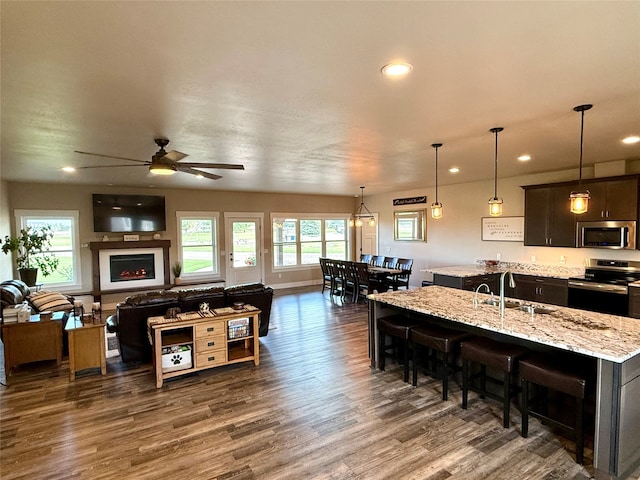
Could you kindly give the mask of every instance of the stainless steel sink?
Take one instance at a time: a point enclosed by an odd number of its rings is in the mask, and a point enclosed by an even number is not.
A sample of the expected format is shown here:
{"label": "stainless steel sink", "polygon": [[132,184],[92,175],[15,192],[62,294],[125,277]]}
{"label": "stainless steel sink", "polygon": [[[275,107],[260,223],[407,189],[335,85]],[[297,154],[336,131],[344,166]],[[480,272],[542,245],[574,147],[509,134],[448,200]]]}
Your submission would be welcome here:
{"label": "stainless steel sink", "polygon": [[543,314],[549,314],[555,312],[555,309],[548,308],[539,306],[530,305],[524,304],[526,305],[520,305],[519,308],[521,310],[528,313]]}
{"label": "stainless steel sink", "polygon": [[[497,297],[492,299],[488,299],[483,301],[482,303],[485,304],[494,306],[498,306],[500,305],[500,301]],[[520,307],[520,303],[513,301],[508,300],[506,301],[505,302],[505,308],[516,308]]]}

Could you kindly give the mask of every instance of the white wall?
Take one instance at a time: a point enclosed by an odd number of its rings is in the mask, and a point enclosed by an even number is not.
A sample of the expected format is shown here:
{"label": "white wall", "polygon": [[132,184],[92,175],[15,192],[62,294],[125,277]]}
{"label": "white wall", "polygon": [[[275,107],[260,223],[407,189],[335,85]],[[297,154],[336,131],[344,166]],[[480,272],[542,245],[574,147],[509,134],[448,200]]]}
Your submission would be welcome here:
{"label": "white wall", "polygon": [[[438,200],[445,206],[442,219],[435,220],[430,217],[430,205],[434,200],[435,188],[428,188],[368,196],[365,202],[370,211],[379,213],[379,255],[414,258],[414,266],[410,284],[418,286],[423,279],[430,280],[432,276],[418,270],[431,267],[473,264],[479,259],[495,259],[500,252],[502,261],[531,263],[531,256],[536,256],[535,262],[541,264],[560,264],[560,256],[565,256],[567,266],[583,266],[585,258],[600,258],[623,259],[640,261],[640,251],[545,247],[525,247],[522,242],[481,241],[481,217],[488,217],[488,200],[494,196],[494,181],[484,181],[471,183],[439,187]],[[498,184],[498,195],[504,199],[503,216],[524,216],[524,191],[521,186],[573,180],[577,179],[577,172],[568,171],[499,179]],[[398,242],[393,240],[393,210],[427,208],[427,242]],[[427,203],[405,207],[393,207],[393,199],[418,196],[427,195]]]}

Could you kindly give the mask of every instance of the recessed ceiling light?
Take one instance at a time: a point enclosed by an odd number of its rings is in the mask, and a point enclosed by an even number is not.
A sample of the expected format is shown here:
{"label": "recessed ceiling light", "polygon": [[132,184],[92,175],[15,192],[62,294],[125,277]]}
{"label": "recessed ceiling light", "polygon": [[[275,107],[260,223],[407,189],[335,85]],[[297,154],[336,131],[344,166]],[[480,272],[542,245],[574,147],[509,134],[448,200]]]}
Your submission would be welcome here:
{"label": "recessed ceiling light", "polygon": [[69,173],[77,171],[76,170],[75,168],[70,166],[65,166],[67,167],[63,167],[62,170]]}
{"label": "recessed ceiling light", "polygon": [[640,136],[634,135],[626,137],[622,141],[622,143],[627,144],[634,144],[640,142]]}
{"label": "recessed ceiling light", "polygon": [[391,63],[386,65],[382,67],[381,71],[384,75],[392,77],[397,77],[405,75],[409,73],[413,68],[412,64],[406,63],[398,62],[396,63]]}
{"label": "recessed ceiling light", "polygon": [[451,167],[453,168],[449,168],[449,172],[452,173],[458,173],[460,171],[458,167]]}
{"label": "recessed ceiling light", "polygon": [[196,179],[202,179],[204,178],[202,174],[198,174],[194,177],[196,177]]}
{"label": "recessed ceiling light", "polygon": [[517,156],[518,160],[523,161],[528,161],[532,159],[531,155],[527,154],[523,154],[518,157]]}

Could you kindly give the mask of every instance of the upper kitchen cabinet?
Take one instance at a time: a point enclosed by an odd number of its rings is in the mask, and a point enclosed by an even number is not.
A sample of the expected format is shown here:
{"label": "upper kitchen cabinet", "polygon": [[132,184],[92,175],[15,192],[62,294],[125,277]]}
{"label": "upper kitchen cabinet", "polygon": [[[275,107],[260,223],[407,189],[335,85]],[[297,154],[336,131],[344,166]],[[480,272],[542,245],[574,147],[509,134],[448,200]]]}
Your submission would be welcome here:
{"label": "upper kitchen cabinet", "polygon": [[558,184],[556,185],[541,185],[525,187],[525,209],[524,246],[531,246],[576,247],[576,215],[570,212],[570,203],[569,196],[574,187],[570,184]]}
{"label": "upper kitchen cabinet", "polygon": [[590,198],[588,211],[577,218],[581,221],[626,220],[636,221],[638,214],[638,178],[626,178],[622,179],[608,179],[605,181],[593,181],[583,182],[583,187],[589,190],[590,194]]}

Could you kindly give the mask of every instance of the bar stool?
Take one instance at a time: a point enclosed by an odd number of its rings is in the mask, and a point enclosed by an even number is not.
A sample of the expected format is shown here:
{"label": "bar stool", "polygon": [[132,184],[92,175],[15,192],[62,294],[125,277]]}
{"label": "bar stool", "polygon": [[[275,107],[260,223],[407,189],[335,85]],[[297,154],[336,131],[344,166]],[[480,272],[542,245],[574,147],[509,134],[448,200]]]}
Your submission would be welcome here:
{"label": "bar stool", "polygon": [[389,316],[382,317],[377,320],[378,339],[378,364],[381,371],[385,371],[386,341],[385,335],[388,335],[396,339],[401,341],[404,352],[404,382],[409,382],[409,364],[410,332],[418,323],[403,315],[397,314]]}
{"label": "bar stool", "polygon": [[[570,433],[574,434],[576,447],[576,463],[583,464],[584,458],[584,404],[586,392],[589,382],[586,378],[590,376],[586,370],[584,364],[579,365],[576,357],[545,355],[536,352],[529,354],[520,360],[519,365],[522,388],[522,403],[521,410],[522,414],[521,435],[525,439],[528,435],[528,417],[532,416],[549,423]],[[547,416],[546,412],[531,410],[531,404],[536,398],[529,398],[529,391],[530,383],[566,394],[575,398],[576,402],[576,410],[575,425],[569,425]],[[548,401],[544,397],[541,402]],[[542,406],[546,411],[546,403]]]}
{"label": "bar stool", "polygon": [[[488,338],[480,337],[473,337],[461,341],[461,357],[463,361],[463,383],[462,408],[466,410],[468,399],[468,390],[472,389],[480,394],[480,398],[487,396],[503,402],[503,426],[507,429],[510,425],[510,399],[517,394],[517,388],[512,388],[511,381],[511,375],[516,369],[518,359],[527,353],[527,349],[517,345],[499,342]],[[503,371],[503,380],[495,383],[502,384],[503,390],[502,397],[487,391],[486,386],[487,377],[486,372],[487,367]],[[481,372],[473,376],[470,375],[470,365],[471,361],[481,365]],[[470,380],[480,376],[480,388],[471,387]]]}
{"label": "bar stool", "polygon": [[431,353],[431,369],[428,373],[437,378],[439,376],[438,369],[438,352],[442,353],[442,371],[441,375],[442,381],[442,398],[445,402],[448,398],[448,384],[449,376],[456,371],[455,364],[455,352],[459,349],[460,341],[465,338],[469,337],[468,333],[455,330],[436,325],[421,325],[411,329],[410,335],[411,343],[413,347],[413,377],[412,382],[413,386],[417,386],[417,376],[418,370],[417,366],[418,354],[418,350],[417,345],[425,346]]}

